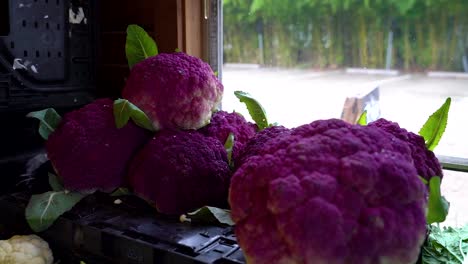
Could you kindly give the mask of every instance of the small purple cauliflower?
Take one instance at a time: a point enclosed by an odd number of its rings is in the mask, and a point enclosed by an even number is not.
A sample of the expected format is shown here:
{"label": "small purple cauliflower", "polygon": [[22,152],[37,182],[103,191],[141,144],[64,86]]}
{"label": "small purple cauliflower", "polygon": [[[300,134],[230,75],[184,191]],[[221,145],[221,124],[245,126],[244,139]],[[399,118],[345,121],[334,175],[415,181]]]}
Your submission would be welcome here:
{"label": "small purple cauliflower", "polygon": [[199,131],[206,136],[215,137],[223,144],[225,143],[230,133],[233,133],[234,137],[234,145],[232,155],[235,162],[239,154],[243,147],[247,142],[251,138],[255,135],[258,127],[254,124],[246,121],[244,117],[239,114],[234,112],[230,113],[223,111],[219,111],[214,113],[211,119],[210,124],[200,129]]}
{"label": "small purple cauliflower", "polygon": [[419,175],[420,176],[429,181],[431,177],[436,176],[443,177],[442,167],[434,153],[428,149],[425,144],[424,138],[418,135],[408,131],[400,127],[397,123],[393,122],[383,119],[379,119],[369,124],[369,126],[379,128],[387,132],[392,134],[396,137],[408,143],[411,150],[411,155],[415,166]]}
{"label": "small purple cauliflower", "polygon": [[145,59],[137,64],[132,68],[124,89],[122,93],[124,98],[127,99],[137,106],[148,115],[156,129],[198,129],[209,123],[213,111],[216,110],[222,98],[223,91],[223,87],[208,64],[204,62],[200,59],[181,52],[167,54],[161,54]]}
{"label": "small purple cauliflower", "polygon": [[79,109],[66,114],[57,128],[49,137],[46,143],[47,155],[66,189],[73,191],[80,191],[85,192],[95,190],[109,192],[125,184],[127,165],[137,150],[150,138],[150,134],[143,129],[131,123],[120,129],[116,128],[113,112],[113,101],[109,99],[99,99]]}
{"label": "small purple cauliflower", "polygon": [[350,125],[340,120],[331,119],[312,122],[277,136],[274,141],[265,144],[268,150],[260,150],[245,161],[232,177],[229,193],[232,216],[236,224],[235,233],[249,263],[263,264],[272,263],[305,264],[327,263],[338,264],[363,264],[386,263],[410,264],[415,263],[426,234],[425,212],[427,205],[427,191],[412,163],[410,147],[405,142],[382,130],[371,126]]}
{"label": "small purple cauliflower", "polygon": [[216,138],[206,137],[195,131],[171,131],[165,130],[158,133],[137,155],[132,162],[130,170],[130,184],[136,194],[156,207],[160,213],[172,215],[185,213],[206,205],[215,206],[225,206],[227,202],[227,196],[231,173],[228,163],[227,154],[223,145]]}

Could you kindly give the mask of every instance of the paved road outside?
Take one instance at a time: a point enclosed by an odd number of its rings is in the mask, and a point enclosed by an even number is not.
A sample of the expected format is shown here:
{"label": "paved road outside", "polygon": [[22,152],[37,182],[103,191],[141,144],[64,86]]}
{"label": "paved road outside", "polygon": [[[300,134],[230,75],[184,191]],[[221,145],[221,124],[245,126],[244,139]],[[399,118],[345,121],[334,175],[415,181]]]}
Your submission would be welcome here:
{"label": "paved road outside", "polygon": [[[422,74],[406,74],[393,76],[385,75],[352,74],[339,71],[320,72],[307,70],[269,69],[235,65],[223,67],[223,83],[225,87],[225,93],[223,103],[223,109],[230,111],[234,110],[248,117],[248,112],[233,94],[236,89],[248,92],[261,102],[267,112],[270,122],[276,122],[288,127],[293,127],[319,119],[340,117],[346,97],[378,85],[380,93],[380,106],[381,116],[397,122],[403,127],[414,132],[418,131],[429,115],[434,112],[450,95],[452,101],[448,125],[445,135],[436,150],[436,154],[468,158],[468,78],[444,78],[428,77]],[[468,174],[452,172],[447,172],[442,188],[444,193],[452,203],[452,209],[446,224],[455,225],[468,223]]]}

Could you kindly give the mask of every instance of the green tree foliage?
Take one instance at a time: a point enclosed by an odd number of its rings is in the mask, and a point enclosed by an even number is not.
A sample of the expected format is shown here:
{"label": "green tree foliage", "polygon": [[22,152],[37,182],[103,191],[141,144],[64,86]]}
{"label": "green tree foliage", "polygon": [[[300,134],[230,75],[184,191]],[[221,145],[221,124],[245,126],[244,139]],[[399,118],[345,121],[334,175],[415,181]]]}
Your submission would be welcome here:
{"label": "green tree foliage", "polygon": [[389,31],[393,32],[392,68],[415,71],[426,70],[445,70],[458,71],[462,70],[462,56],[468,54],[468,1],[461,0],[310,0],[224,0],[224,53],[226,62],[258,63],[270,66],[300,66],[318,68],[355,67],[385,67],[385,60]]}

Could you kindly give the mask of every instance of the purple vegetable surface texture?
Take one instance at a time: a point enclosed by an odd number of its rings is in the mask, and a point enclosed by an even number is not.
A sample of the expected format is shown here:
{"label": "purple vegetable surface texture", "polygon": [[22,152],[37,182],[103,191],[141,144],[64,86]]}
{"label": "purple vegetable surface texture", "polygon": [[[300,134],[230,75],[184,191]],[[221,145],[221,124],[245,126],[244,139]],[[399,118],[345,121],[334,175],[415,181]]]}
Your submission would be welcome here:
{"label": "purple vegetable surface texture", "polygon": [[377,127],[383,130],[392,134],[396,137],[408,143],[410,147],[411,151],[411,155],[418,173],[422,177],[427,180],[430,180],[431,177],[436,176],[443,177],[442,167],[434,153],[428,149],[425,144],[424,138],[418,135],[408,131],[400,127],[397,123],[393,122],[383,119],[379,119],[369,124],[369,126],[373,127]]}
{"label": "purple vegetable surface texture", "polygon": [[230,133],[233,133],[234,137],[233,158],[235,164],[237,159],[245,144],[255,135],[258,127],[254,124],[246,121],[244,117],[239,114],[234,112],[230,113],[223,111],[219,111],[214,113],[211,119],[210,124],[200,129],[200,132],[206,136],[215,137],[223,144],[225,143]]}
{"label": "purple vegetable surface texture", "polygon": [[163,130],[156,135],[138,154],[132,162],[130,170],[130,183],[135,193],[156,207],[160,213],[172,215],[185,213],[206,205],[213,206],[227,206],[227,196],[231,174],[224,146],[216,138],[206,137],[195,131],[175,131]]}
{"label": "purple vegetable surface texture", "polygon": [[249,263],[272,263],[307,264],[325,263],[340,264],[357,263],[361,264],[390,263],[410,264],[415,263],[426,234],[425,212],[427,205],[427,189],[420,179],[413,162],[409,144],[377,127],[352,125],[336,119],[316,121],[279,134],[272,140],[266,140],[262,147],[258,144],[256,153],[245,160],[232,177],[229,194],[236,235]]}
{"label": "purple vegetable surface texture", "polygon": [[108,192],[124,185],[128,164],[132,157],[145,142],[150,139],[150,133],[130,122],[124,127],[120,129],[116,128],[113,112],[113,101],[109,99],[99,99],[79,109],[65,114],[59,126],[50,136],[46,143],[47,155],[66,189],[73,191],[87,191],[98,190]]}
{"label": "purple vegetable surface texture", "polygon": [[222,98],[223,91],[223,87],[208,64],[204,62],[200,59],[181,52],[175,53],[164,53],[145,59],[137,64],[132,68],[124,89],[122,93],[124,98],[127,99],[137,106],[148,115],[156,129],[198,129],[208,124],[213,112],[217,109]]}
{"label": "purple vegetable surface texture", "polygon": [[282,126],[273,126],[264,129],[256,134],[247,142],[241,150],[237,157],[236,161],[235,166],[238,167],[242,164],[250,157],[264,153],[268,151],[268,147],[278,138],[290,132],[289,129]]}

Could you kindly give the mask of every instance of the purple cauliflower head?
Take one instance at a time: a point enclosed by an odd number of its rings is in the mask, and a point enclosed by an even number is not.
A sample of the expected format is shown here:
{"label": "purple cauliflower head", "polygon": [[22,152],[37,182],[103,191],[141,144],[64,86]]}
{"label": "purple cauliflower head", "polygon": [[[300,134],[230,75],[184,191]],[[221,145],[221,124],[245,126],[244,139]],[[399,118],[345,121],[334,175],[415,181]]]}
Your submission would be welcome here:
{"label": "purple cauliflower head", "polygon": [[263,150],[247,159],[234,174],[231,180],[229,195],[236,235],[249,263],[289,263],[293,264],[324,263],[340,264],[351,263],[369,264],[378,263],[414,263],[418,258],[420,247],[425,239],[426,229],[425,212],[427,205],[426,197],[427,191],[412,163],[410,149],[405,142],[384,131],[374,127],[352,125],[340,120],[331,119],[317,121],[297,128],[277,137],[273,143],[266,144],[268,151]]}
{"label": "purple cauliflower head", "polygon": [[369,124],[369,126],[378,128],[390,133],[399,139],[408,143],[411,150],[411,155],[415,166],[419,175],[420,176],[429,181],[431,177],[436,176],[443,177],[442,167],[439,162],[435,154],[426,147],[424,138],[414,133],[408,131],[400,127],[397,123],[386,120],[381,118]]}
{"label": "purple cauliflower head", "polygon": [[230,113],[223,111],[219,111],[214,113],[211,119],[210,124],[200,129],[199,131],[206,136],[215,137],[224,145],[230,133],[233,133],[234,137],[234,143],[232,155],[233,157],[234,163],[236,163],[237,158],[244,145],[248,140],[254,136],[257,130],[257,126],[254,124],[246,121],[244,117],[239,114],[234,112]]}
{"label": "purple cauliflower head", "polygon": [[127,99],[137,106],[148,115],[156,129],[197,129],[209,123],[213,111],[216,110],[222,98],[223,91],[223,87],[208,64],[204,62],[200,59],[181,52],[167,54],[163,53],[146,59],[133,66],[122,94],[125,99]]}
{"label": "purple cauliflower head", "polygon": [[113,101],[109,99],[98,99],[82,108],[66,114],[57,128],[49,137],[46,143],[47,155],[66,189],[74,191],[86,191],[97,190],[109,192],[125,184],[127,165],[137,150],[150,138],[150,134],[143,129],[130,122],[123,128],[116,128],[113,112]]}
{"label": "purple cauliflower head", "polygon": [[137,155],[132,162],[130,169],[130,184],[136,194],[156,207],[159,212],[165,214],[182,214],[206,205],[215,206],[225,206],[227,202],[227,195],[231,173],[227,159],[227,155],[223,145],[216,138],[206,137],[195,131],[170,131],[166,130],[158,133]]}

